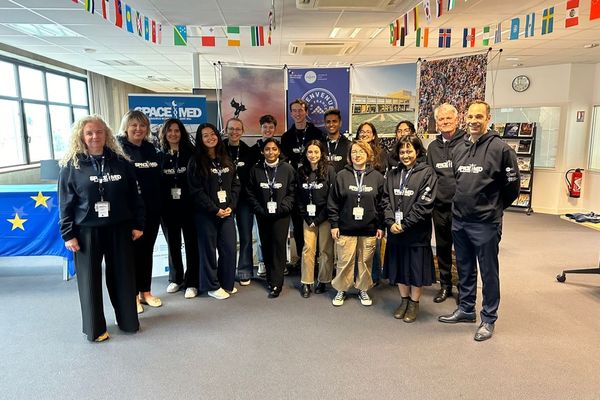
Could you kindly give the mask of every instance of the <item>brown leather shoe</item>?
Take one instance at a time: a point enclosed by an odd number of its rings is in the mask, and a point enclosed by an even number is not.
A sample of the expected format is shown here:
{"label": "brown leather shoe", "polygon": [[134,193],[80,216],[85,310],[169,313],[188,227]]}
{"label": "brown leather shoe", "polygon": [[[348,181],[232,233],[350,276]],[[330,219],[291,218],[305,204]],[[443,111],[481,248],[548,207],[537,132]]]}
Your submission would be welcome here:
{"label": "brown leather shoe", "polygon": [[408,306],[406,312],[404,316],[403,321],[407,323],[411,323],[415,321],[417,318],[417,316],[419,308],[419,303],[414,301],[411,299],[409,299]]}
{"label": "brown leather shoe", "polygon": [[403,296],[401,303],[398,308],[394,311],[394,318],[399,319],[403,319],[405,315],[408,305],[409,301],[409,297],[404,298]]}

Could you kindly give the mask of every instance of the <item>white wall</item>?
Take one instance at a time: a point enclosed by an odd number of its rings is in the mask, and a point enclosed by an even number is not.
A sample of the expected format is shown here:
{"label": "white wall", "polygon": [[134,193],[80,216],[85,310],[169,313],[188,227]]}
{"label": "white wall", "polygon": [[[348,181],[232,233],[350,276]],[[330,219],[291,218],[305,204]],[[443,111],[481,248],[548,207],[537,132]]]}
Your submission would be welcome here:
{"label": "white wall", "polygon": [[[569,169],[579,167],[587,169],[588,163],[592,106],[600,103],[600,64],[563,64],[550,66],[493,71],[488,72],[486,99],[493,107],[520,107],[561,106],[561,119],[556,168],[535,168],[532,198],[532,208],[537,212],[556,214],[593,211],[600,212],[600,172],[585,171],[582,195],[579,199],[568,198],[563,174]],[[512,80],[518,75],[527,75],[532,83],[527,91],[519,93],[512,90]],[[585,110],[585,122],[576,122],[576,111]]]}

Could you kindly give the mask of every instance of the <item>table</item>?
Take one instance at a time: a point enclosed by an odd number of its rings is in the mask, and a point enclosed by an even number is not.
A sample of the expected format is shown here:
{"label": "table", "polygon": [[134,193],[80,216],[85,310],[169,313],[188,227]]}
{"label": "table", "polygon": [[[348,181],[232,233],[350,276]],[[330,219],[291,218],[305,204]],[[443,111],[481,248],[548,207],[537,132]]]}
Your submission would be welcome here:
{"label": "table", "polygon": [[[562,273],[556,276],[557,281],[562,283],[566,281],[566,275],[564,275],[568,273],[585,274],[600,274],[600,261],[599,259],[598,267],[594,268],[576,269],[567,270],[563,270]],[[559,217],[562,219],[593,230],[600,231],[600,224],[596,223],[586,222],[578,222],[565,216],[564,214]]]}
{"label": "table", "polygon": [[66,261],[62,276],[66,280],[75,274],[73,259],[73,254],[66,249],[59,230],[59,212],[57,190],[57,184],[37,184],[35,185],[0,185],[0,256],[32,256],[49,255],[63,257]]}

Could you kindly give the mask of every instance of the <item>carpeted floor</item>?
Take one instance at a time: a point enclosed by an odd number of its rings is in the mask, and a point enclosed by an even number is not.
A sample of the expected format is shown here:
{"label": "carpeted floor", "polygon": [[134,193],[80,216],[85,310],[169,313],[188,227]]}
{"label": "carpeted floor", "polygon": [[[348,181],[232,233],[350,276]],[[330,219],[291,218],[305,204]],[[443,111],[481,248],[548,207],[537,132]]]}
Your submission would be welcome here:
{"label": "carpeted floor", "polygon": [[18,266],[0,268],[0,399],[453,399],[600,399],[600,275],[567,275],[567,283],[558,283],[554,276],[566,267],[596,267],[599,258],[600,234],[549,215],[506,214],[501,252],[502,300],[494,338],[479,344],[472,339],[477,324],[442,325],[436,316],[454,311],[455,303],[450,300],[438,305],[431,302],[436,286],[426,289],[418,321],[410,325],[394,319],[391,314],[400,300],[396,288],[386,285],[372,289],[373,307],[363,307],[354,295],[339,309],[330,305],[334,292],[302,299],[297,290],[298,276],[286,277],[286,287],[280,298],[271,301],[259,280],[222,302],[205,296],[190,300],[183,299],[183,292],[166,295],[167,278],[154,279],[153,292],[163,298],[163,308],[146,310],[140,317],[142,330],[130,336],[119,331],[106,295],[105,302],[111,340],[91,345],[80,332],[80,312],[75,281],[63,282],[58,268]]}

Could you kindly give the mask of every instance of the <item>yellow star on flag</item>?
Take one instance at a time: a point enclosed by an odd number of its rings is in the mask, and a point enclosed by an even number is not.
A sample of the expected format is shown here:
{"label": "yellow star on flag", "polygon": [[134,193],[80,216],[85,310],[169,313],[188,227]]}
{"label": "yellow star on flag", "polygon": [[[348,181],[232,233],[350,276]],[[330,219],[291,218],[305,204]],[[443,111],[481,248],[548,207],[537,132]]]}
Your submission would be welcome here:
{"label": "yellow star on flag", "polygon": [[48,209],[47,200],[50,199],[50,196],[45,196],[41,193],[43,192],[38,192],[38,195],[36,196],[30,196],[31,198],[32,199],[36,201],[35,208],[36,208],[41,205],[42,205]]}
{"label": "yellow star on flag", "polygon": [[15,213],[15,217],[12,219],[8,219],[6,220],[12,224],[12,228],[11,231],[16,229],[18,228],[24,231],[24,222],[28,221],[26,220],[28,219],[21,219],[18,215],[18,213]]}

